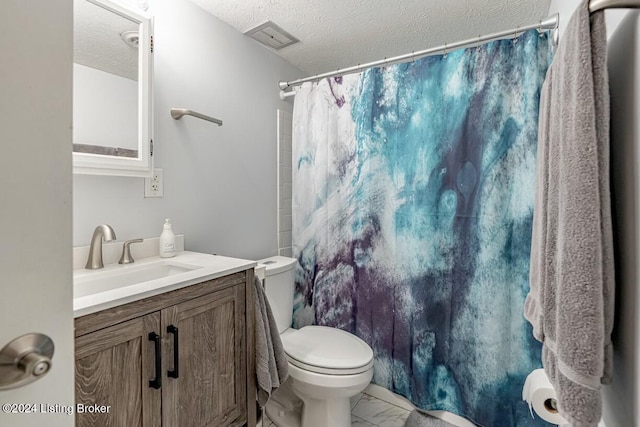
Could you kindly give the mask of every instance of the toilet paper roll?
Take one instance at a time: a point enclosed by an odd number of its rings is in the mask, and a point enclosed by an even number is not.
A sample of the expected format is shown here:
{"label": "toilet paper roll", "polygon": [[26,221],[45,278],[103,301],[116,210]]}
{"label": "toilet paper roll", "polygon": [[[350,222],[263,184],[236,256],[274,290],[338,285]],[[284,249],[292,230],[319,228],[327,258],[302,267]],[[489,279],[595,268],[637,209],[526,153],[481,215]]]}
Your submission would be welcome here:
{"label": "toilet paper roll", "polygon": [[550,423],[557,424],[569,424],[558,412],[557,409],[556,392],[543,369],[538,369],[531,372],[526,379],[523,389],[522,399],[529,404],[530,410],[533,409],[540,418]]}

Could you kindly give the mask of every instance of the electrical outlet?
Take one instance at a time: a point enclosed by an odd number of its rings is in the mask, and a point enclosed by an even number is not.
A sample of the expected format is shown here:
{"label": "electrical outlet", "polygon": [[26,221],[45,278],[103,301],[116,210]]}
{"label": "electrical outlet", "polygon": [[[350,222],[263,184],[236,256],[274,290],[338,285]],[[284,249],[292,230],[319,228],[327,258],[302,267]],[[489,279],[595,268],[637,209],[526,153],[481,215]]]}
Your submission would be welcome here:
{"label": "electrical outlet", "polygon": [[153,169],[153,173],[151,177],[144,179],[145,184],[144,193],[144,198],[152,198],[163,197],[163,169]]}

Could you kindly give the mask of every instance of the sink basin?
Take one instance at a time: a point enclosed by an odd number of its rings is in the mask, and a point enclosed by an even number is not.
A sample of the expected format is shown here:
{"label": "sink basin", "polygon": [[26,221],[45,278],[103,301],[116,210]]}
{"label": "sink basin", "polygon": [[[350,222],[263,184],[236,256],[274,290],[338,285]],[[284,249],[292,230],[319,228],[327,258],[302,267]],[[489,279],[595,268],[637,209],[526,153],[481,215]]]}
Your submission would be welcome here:
{"label": "sink basin", "polygon": [[[257,265],[255,261],[187,251],[181,251],[173,258],[162,258],[156,255],[138,257],[133,264],[120,265],[114,262],[119,255],[121,244],[115,244],[110,254],[104,253],[108,260],[103,269],[89,270],[82,268],[88,253],[88,248],[82,248],[81,256],[74,258],[73,282],[74,300],[73,298],[74,318],[80,317],[171,291],[202,283],[206,281],[251,269]],[[158,248],[157,238],[149,243],[152,252]],[[107,250],[109,244],[105,243]]]}
{"label": "sink basin", "polygon": [[142,283],[164,278],[192,271],[203,267],[202,266],[171,261],[160,261],[138,266],[125,265],[123,266],[117,265],[108,270],[95,271],[87,270],[81,270],[74,274],[74,298],[78,298]]}

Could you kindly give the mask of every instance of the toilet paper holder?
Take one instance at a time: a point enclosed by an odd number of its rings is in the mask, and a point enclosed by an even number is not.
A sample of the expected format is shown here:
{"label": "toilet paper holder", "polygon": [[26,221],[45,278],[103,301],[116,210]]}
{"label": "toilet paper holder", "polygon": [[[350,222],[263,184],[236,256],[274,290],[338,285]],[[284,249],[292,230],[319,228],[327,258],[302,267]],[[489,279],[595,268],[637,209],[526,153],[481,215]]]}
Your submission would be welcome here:
{"label": "toilet paper holder", "polygon": [[544,407],[551,413],[557,414],[558,413],[557,404],[557,400],[553,398],[549,398],[544,401]]}
{"label": "toilet paper holder", "polygon": [[523,389],[523,400],[527,402],[533,418],[534,412],[542,419],[552,424],[561,425],[567,424],[567,422],[559,412],[556,392],[549,380],[543,369],[536,369],[527,376]]}

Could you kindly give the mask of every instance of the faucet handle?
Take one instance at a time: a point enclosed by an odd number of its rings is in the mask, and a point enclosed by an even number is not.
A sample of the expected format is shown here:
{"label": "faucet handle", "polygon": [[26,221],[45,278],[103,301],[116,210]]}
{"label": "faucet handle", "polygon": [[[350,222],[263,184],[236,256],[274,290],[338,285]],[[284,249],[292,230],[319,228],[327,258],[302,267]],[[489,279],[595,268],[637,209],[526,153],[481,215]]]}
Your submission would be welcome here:
{"label": "faucet handle", "polygon": [[133,243],[139,243],[143,242],[143,238],[137,238],[139,239],[128,240],[123,243],[123,249],[122,254],[118,263],[121,264],[129,264],[135,262],[135,261],[132,257],[130,251],[130,245]]}

